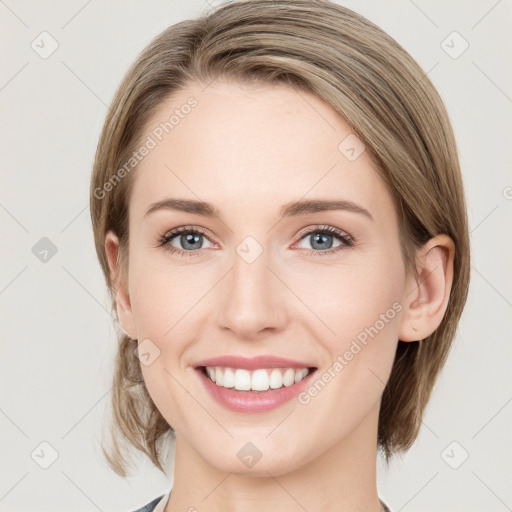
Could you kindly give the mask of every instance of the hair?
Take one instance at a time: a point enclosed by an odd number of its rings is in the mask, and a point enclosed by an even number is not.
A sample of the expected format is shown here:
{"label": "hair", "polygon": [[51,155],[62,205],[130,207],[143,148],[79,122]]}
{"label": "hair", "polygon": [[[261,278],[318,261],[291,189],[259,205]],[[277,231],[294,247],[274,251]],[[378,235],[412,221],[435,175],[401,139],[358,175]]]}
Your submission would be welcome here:
{"label": "hair", "polygon": [[[400,244],[407,271],[413,270],[417,279],[414,262],[417,249],[437,234],[448,234],[455,245],[453,282],[445,315],[437,329],[427,338],[413,342],[399,341],[391,373],[381,399],[377,442],[387,462],[396,453],[408,451],[420,430],[422,416],[438,375],[446,360],[466,301],[469,286],[470,252],[466,204],[455,139],[445,107],[436,89],[416,61],[390,36],[363,16],[327,0],[248,0],[228,3],[195,19],[183,21],[169,27],[152,40],[127,71],[113,99],[100,135],[91,177],[90,208],[96,250],[106,281],[112,303],[112,312],[116,311],[115,288],[105,250],[105,236],[111,229],[119,239],[118,263],[122,279],[128,278],[128,206],[136,168],[127,174],[119,172],[146,135],[145,131],[160,105],[188,85],[222,80],[244,85],[284,85],[316,95],[342,116],[361,140],[391,192],[399,217]],[[111,436],[113,443],[108,452],[101,447],[110,467],[121,476],[126,476],[128,456],[132,446],[144,454],[162,471],[160,443],[175,433],[154,404],[144,383],[139,360],[134,356],[134,345],[125,333],[118,333],[118,345],[113,382]]]}

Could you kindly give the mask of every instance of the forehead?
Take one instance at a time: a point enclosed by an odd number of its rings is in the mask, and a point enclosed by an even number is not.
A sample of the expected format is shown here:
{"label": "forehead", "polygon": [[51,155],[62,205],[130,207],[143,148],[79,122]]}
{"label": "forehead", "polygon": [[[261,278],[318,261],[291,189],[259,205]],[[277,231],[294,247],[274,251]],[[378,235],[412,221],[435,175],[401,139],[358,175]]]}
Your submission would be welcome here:
{"label": "forehead", "polygon": [[303,198],[346,199],[365,204],[377,214],[393,213],[392,199],[382,179],[374,168],[370,155],[365,150],[356,160],[347,158],[346,145],[357,141],[350,126],[327,104],[316,96],[281,85],[244,86],[223,82],[208,86],[197,84],[190,85],[162,103],[148,125],[143,141],[150,137],[155,144],[136,169],[130,209],[133,218],[142,218],[149,205],[170,196],[206,201],[215,205],[221,213],[232,208],[243,209],[251,215],[258,211],[273,216],[278,215],[282,204]]}

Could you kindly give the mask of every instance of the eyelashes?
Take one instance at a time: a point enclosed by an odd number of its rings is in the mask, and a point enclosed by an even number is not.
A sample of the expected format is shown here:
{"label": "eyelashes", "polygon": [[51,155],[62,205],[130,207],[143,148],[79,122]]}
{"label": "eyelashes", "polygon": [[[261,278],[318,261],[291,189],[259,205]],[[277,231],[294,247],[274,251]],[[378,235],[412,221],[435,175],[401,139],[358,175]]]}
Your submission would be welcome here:
{"label": "eyelashes", "polygon": [[[155,245],[162,248],[172,254],[182,257],[189,257],[198,255],[204,248],[202,243],[200,248],[190,250],[182,249],[176,247],[170,244],[175,238],[182,244],[196,244],[203,238],[209,239],[208,232],[204,229],[197,226],[182,226],[172,230],[161,236]],[[333,248],[323,249],[304,249],[310,256],[323,256],[330,255],[354,246],[356,242],[355,238],[346,232],[332,226],[326,225],[316,225],[300,232],[298,241],[294,243],[294,246],[312,235],[320,235],[320,239],[315,238],[312,243],[325,243],[325,236],[338,239],[341,243],[337,246]]]}
{"label": "eyelashes", "polygon": [[166,233],[160,240],[157,245],[164,248],[164,250],[168,251],[171,253],[176,254],[176,253],[180,256],[193,256],[197,254],[202,248],[196,250],[188,251],[183,250],[173,247],[170,242],[175,238],[179,236],[192,234],[193,235],[201,237],[202,236],[207,238],[207,233],[204,229],[197,227],[185,226],[181,226],[183,227],[176,228]]}
{"label": "eyelashes", "polygon": [[[354,246],[356,241],[351,235],[337,228],[327,225],[322,226],[317,226],[308,228],[300,233],[298,242],[305,240],[313,234],[318,234],[322,236],[326,235],[329,237],[337,238],[342,243],[334,248],[314,250],[306,249],[311,256],[318,256],[329,255]],[[317,243],[318,239],[313,242]]]}

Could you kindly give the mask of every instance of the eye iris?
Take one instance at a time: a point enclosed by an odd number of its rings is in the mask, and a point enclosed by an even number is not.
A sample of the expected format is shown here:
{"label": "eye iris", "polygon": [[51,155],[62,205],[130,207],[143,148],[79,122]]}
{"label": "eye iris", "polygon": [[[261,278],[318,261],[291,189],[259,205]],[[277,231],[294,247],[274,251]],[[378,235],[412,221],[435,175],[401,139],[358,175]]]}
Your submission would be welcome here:
{"label": "eye iris", "polygon": [[[182,248],[187,252],[192,252],[202,248],[202,240],[204,234],[195,230],[189,230],[187,231],[183,231],[181,234],[169,235],[165,238],[167,244],[174,245],[170,242],[178,237]],[[326,252],[333,247],[333,238],[345,239],[339,233],[331,234],[329,229],[328,231],[320,230],[314,231],[310,231],[309,238],[311,242],[313,249],[322,252]],[[344,241],[344,244],[349,246],[352,244],[348,241]]]}
{"label": "eye iris", "polygon": [[[201,240],[201,236],[203,236],[199,234],[187,233],[189,234],[185,234],[181,235],[181,238],[180,243],[181,241],[183,247],[187,249],[195,250],[201,248],[202,245]],[[199,247],[191,247],[187,244],[195,244],[193,243],[199,244]]]}
{"label": "eye iris", "polygon": [[[328,249],[332,247],[332,235],[327,234],[323,233],[318,233],[314,235],[312,235],[312,247],[316,249]],[[331,244],[327,247],[323,246],[317,247],[314,246],[318,243],[323,244],[327,243],[327,242],[330,237],[331,241]]]}

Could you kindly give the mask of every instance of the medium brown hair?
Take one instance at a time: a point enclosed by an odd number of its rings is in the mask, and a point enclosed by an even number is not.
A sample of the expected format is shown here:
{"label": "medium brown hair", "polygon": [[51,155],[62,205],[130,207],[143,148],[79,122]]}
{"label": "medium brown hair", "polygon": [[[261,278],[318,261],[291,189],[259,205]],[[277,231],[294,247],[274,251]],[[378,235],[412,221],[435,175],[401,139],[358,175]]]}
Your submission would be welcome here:
{"label": "medium brown hair", "polygon": [[[97,253],[111,295],[112,311],[116,310],[115,293],[104,245],[107,232],[111,229],[119,238],[120,278],[128,278],[128,206],[135,171],[118,173],[142,141],[148,124],[163,101],[193,82],[208,84],[218,79],[244,84],[282,84],[311,93],[324,100],[346,120],[365,145],[391,192],[399,213],[400,242],[407,269],[413,269],[415,251],[436,234],[447,234],[454,240],[455,248],[453,283],[445,316],[436,331],[425,339],[407,343],[399,341],[393,368],[382,398],[378,429],[378,444],[387,459],[395,453],[406,451],[417,437],[424,409],[430,397],[436,378],[446,359],[467,297],[470,265],[469,240],[465,199],[455,140],[446,110],[434,86],[416,62],[394,39],[361,15],[327,0],[251,0],[232,2],[198,18],[181,22],[167,28],[146,47],[126,73],[114,97],[100,136],[93,168],[90,193],[90,209]],[[131,445],[147,455],[162,472],[160,443],[174,432],[153,403],[143,380],[139,361],[133,352],[134,346],[126,334],[119,333],[112,397],[111,451],[103,450],[109,464],[118,474],[126,476],[128,449]]]}

